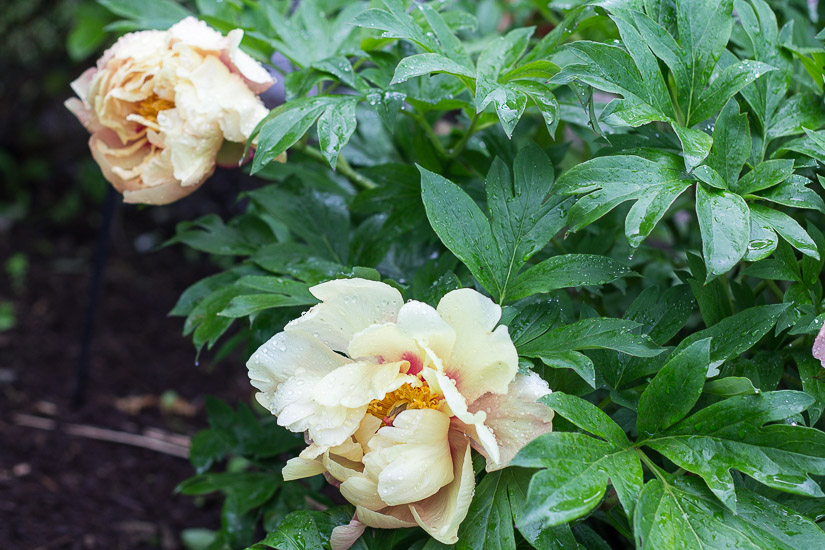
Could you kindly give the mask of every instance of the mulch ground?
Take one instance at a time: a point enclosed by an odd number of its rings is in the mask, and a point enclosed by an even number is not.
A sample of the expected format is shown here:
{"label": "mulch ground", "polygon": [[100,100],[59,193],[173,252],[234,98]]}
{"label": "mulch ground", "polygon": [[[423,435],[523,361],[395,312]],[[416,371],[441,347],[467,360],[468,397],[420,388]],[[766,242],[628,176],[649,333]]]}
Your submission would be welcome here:
{"label": "mulch ground", "polygon": [[[0,234],[0,264],[14,253],[25,252],[31,264],[23,288],[13,289],[7,277],[0,273],[0,301],[12,300],[18,319],[14,329],[0,334],[0,547],[11,550],[57,548],[84,549],[181,548],[180,531],[194,527],[216,528],[220,523],[220,501],[194,498],[172,494],[177,484],[194,473],[187,459],[134,446],[91,439],[67,433],[67,424],[98,427],[129,434],[180,434],[189,437],[205,426],[204,395],[211,394],[232,402],[251,396],[243,362],[239,357],[212,366],[207,355],[197,366],[192,342],[182,336],[182,319],[167,316],[182,290],[203,276],[217,271],[202,258],[184,260],[181,247],[141,253],[136,251],[170,236],[175,219],[190,219],[192,203],[209,212],[208,192],[202,199],[163,211],[120,207],[116,218],[90,364],[86,404],[72,409],[70,396],[78,354],[82,319],[87,299],[95,235],[93,228],[96,217],[74,227],[50,227],[28,222]],[[179,399],[169,399],[171,407],[158,406],[159,397],[173,389]],[[20,426],[33,417],[50,430]]]}

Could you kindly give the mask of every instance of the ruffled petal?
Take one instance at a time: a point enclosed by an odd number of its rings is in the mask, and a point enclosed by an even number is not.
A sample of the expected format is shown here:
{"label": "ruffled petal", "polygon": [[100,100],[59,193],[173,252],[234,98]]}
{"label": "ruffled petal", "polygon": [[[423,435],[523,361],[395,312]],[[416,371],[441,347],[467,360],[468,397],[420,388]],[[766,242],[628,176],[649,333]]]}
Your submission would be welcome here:
{"label": "ruffled petal", "polygon": [[406,383],[416,381],[414,377],[408,376],[400,372],[403,362],[378,364],[363,362],[356,362],[337,368],[313,385],[314,399],[319,403],[326,406],[340,406],[352,408],[368,405],[373,399],[381,399],[388,393],[397,389]]}
{"label": "ruffled petal", "polygon": [[441,412],[429,409],[403,411],[395,418],[393,425],[381,428],[368,444],[370,451],[364,457],[365,473],[377,481],[378,493],[383,501],[391,506],[410,503],[429,497],[453,480],[453,468],[448,439],[449,417]]}
{"label": "ruffled petal", "polygon": [[453,481],[432,496],[420,502],[413,503],[409,507],[417,523],[433,538],[444,544],[455,544],[458,540],[458,529],[461,523],[466,517],[475,489],[475,482],[469,441],[460,434],[450,434],[453,469]]}
{"label": "ruffled petal", "polygon": [[346,351],[354,335],[371,325],[394,322],[403,303],[400,291],[384,283],[358,278],[332,280],[313,287],[309,291],[322,302],[313,307],[304,315],[290,322],[284,330],[288,331],[298,329],[314,335],[332,349],[338,351]]}
{"label": "ruffled petal", "polygon": [[487,471],[493,471],[506,467],[521,448],[537,437],[552,430],[552,420],[555,414],[552,409],[536,400],[550,393],[549,385],[537,374],[533,372],[527,374],[518,374],[510,385],[507,394],[486,394],[471,404],[470,411],[485,411],[487,415],[486,424],[494,432],[500,454],[499,458],[490,455],[484,448],[479,449],[487,460]]}
{"label": "ruffled petal", "polygon": [[437,307],[438,312],[456,332],[456,342],[450,358],[443,358],[447,373],[457,382],[458,389],[469,403],[486,393],[504,393],[518,370],[518,354],[505,326],[501,326],[491,332],[501,315],[501,308],[488,298],[473,290],[465,288],[453,291],[444,296]]}
{"label": "ruffled petal", "polygon": [[295,375],[303,375],[313,379],[320,379],[336,369],[351,362],[347,358],[335,353],[310,334],[296,330],[278,333],[261,346],[250,358],[247,363],[248,373],[253,386],[271,397],[277,386]]}

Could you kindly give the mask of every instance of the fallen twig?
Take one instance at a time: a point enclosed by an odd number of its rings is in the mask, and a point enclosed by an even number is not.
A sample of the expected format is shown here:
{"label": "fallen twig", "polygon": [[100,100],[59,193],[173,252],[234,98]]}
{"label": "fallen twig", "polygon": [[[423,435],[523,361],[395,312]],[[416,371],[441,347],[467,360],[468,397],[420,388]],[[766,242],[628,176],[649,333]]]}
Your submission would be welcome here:
{"label": "fallen twig", "polygon": [[[67,423],[62,425],[63,431],[70,435],[140,447],[162,453],[188,459],[190,439],[183,436],[168,434],[154,428],[145,435],[112,430],[88,425]],[[14,421],[17,425],[46,430],[57,430],[59,426],[55,420],[26,414],[14,414]]]}

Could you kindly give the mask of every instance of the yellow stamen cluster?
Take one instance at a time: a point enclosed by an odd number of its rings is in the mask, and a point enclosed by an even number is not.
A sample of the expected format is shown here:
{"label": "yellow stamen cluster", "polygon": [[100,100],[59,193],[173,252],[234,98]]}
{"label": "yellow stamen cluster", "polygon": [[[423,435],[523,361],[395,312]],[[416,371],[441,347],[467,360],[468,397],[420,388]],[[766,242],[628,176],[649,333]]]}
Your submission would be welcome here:
{"label": "yellow stamen cluster", "polygon": [[171,109],[175,107],[174,102],[160,98],[156,95],[152,95],[138,104],[138,114],[142,117],[153,122],[157,122],[158,112]]}
{"label": "yellow stamen cluster", "polygon": [[437,409],[442,398],[432,392],[425,381],[421,386],[415,387],[408,383],[405,384],[393,392],[387,393],[383,399],[379,400],[377,399],[370,402],[367,412],[380,419],[392,419],[401,412],[408,409]]}

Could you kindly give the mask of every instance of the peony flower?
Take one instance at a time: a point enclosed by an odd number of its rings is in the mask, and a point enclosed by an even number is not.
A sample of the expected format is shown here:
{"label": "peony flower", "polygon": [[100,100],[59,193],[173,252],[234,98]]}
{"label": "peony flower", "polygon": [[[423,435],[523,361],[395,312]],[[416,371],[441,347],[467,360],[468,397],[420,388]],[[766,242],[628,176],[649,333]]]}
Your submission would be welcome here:
{"label": "peony flower", "polygon": [[214,171],[219,151],[225,141],[245,144],[257,123],[269,113],[257,96],[274,83],[268,72],[250,57],[238,49],[243,33],[240,29],[233,30],[226,37],[195,18],[189,16],[165,31],[142,31],[124,35],[98,60],[97,66],[84,72],[71,86],[79,97],[69,99],[65,105],[91,133],[90,148],[106,179],[131,203],[167,204],[196,190]]}
{"label": "peony flower", "polygon": [[551,392],[546,382],[534,373],[518,374],[518,356],[506,326],[497,326],[502,309],[488,298],[471,289],[454,290],[443,297],[437,308],[415,301],[404,303],[398,290],[386,284],[362,279],[334,280],[312,287],[311,292],[320,302],[257,350],[246,364],[260,403],[278,417],[279,424],[295,432],[305,432],[309,447],[286,464],[282,474],[287,481],[323,473],[357,509],[352,522],[333,531],[333,549],[347,549],[367,527],[392,528],[419,526],[445,545],[456,542],[459,524],[466,516],[476,486],[470,451],[475,447],[486,459],[488,472],[505,467],[525,444],[551,429],[553,411],[535,400]]}

